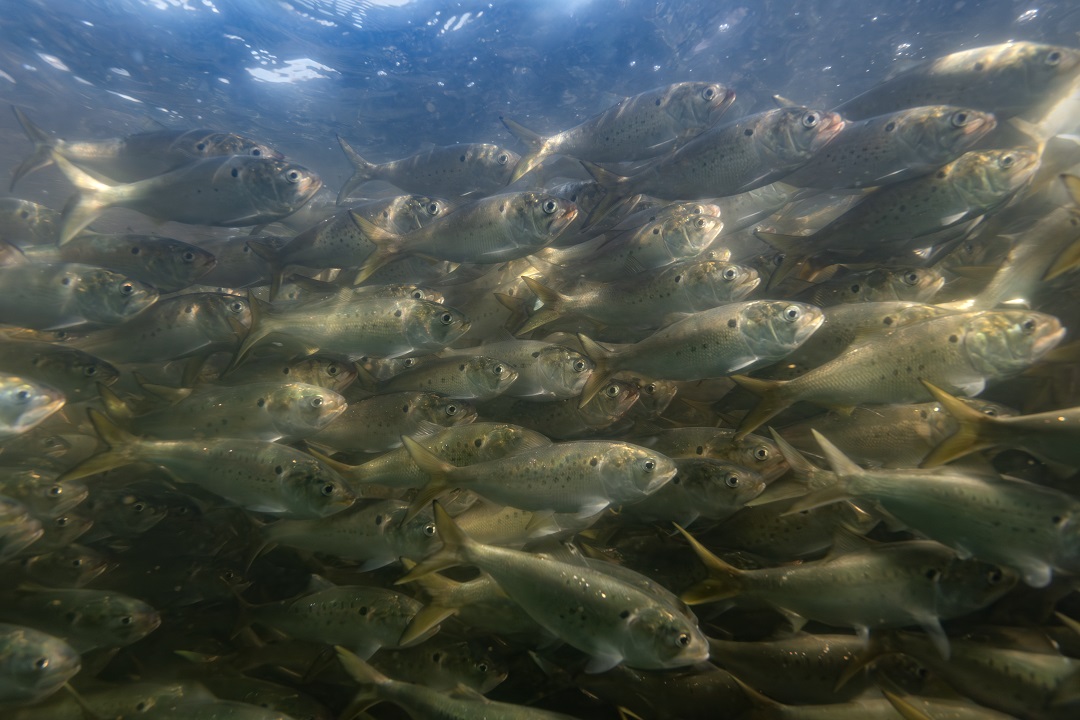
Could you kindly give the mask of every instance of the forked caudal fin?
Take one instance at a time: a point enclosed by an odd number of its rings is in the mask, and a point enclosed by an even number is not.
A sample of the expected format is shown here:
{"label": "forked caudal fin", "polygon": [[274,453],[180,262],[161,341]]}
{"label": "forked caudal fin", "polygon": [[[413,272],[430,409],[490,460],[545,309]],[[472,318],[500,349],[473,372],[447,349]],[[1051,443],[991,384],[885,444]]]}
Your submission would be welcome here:
{"label": "forked caudal fin", "polygon": [[681,526],[675,523],[675,528],[686,538],[697,555],[709,572],[709,578],[695,585],[682,593],[681,598],[687,605],[692,605],[726,599],[738,595],[742,590],[742,581],[743,571],[725,562],[706,548]]}
{"label": "forked caudal fin", "polygon": [[135,449],[139,443],[139,439],[120,428],[101,412],[90,408],[87,413],[99,437],[107,446],[106,450],[92,456],[60,476],[56,481],[60,482],[87,477],[135,462],[138,458]]}
{"label": "forked caudal fin", "polygon": [[982,449],[994,446],[996,443],[991,436],[996,425],[999,421],[969,406],[957,398],[923,379],[923,384],[935,399],[951,414],[958,424],[956,432],[943,440],[923,459],[919,466],[923,468],[933,468]]}
{"label": "forked caudal fin", "polygon": [[433,506],[436,529],[444,544],[440,548],[394,583],[404,584],[438,571],[459,565],[466,561],[469,548],[478,545],[455,522],[439,502],[434,502]]}
{"label": "forked caudal fin", "polygon": [[17,182],[24,177],[37,170],[48,166],[53,163],[52,151],[56,141],[29,119],[30,118],[17,107],[11,107],[19,123],[28,137],[34,145],[32,153],[14,170],[9,191],[14,192]]}
{"label": "forked caudal fin", "polygon": [[345,155],[354,168],[354,174],[346,181],[338,195],[337,204],[342,205],[352,192],[365,183],[375,178],[375,171],[376,165],[364,159],[339,135],[337,139]]}

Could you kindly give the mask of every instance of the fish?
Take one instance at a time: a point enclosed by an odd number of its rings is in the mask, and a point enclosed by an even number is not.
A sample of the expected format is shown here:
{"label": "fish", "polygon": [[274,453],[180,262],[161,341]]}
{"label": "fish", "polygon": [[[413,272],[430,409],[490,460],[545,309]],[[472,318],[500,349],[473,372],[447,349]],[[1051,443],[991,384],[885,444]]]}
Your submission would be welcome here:
{"label": "fish", "polygon": [[119,273],[91,265],[60,262],[0,267],[0,313],[7,318],[19,318],[22,327],[38,330],[51,330],[89,324],[116,325],[135,317],[153,305],[160,297],[157,289]]}
{"label": "fish", "polygon": [[593,364],[585,355],[570,347],[536,340],[506,340],[486,343],[476,348],[446,350],[442,354],[447,357],[466,357],[481,349],[483,354],[503,359],[517,371],[517,377],[502,394],[509,397],[526,398],[533,400],[555,400],[572,398],[579,395],[593,369]]}
{"label": "fish", "polygon": [[500,118],[504,125],[529,148],[530,152],[519,160],[511,179],[516,181],[539,165],[546,158],[557,153],[597,163],[647,159],[664,153],[689,140],[718,121],[735,100],[735,90],[719,83],[683,82],[657,88],[621,100],[615,105],[567,130],[545,137],[506,117]]}
{"label": "fish", "polygon": [[16,591],[13,597],[9,597],[0,611],[0,616],[10,620],[29,623],[37,629],[43,629],[63,640],[76,652],[84,653],[97,648],[120,648],[134,643],[156,630],[161,625],[161,616],[154,608],[139,599],[112,591],[91,589],[42,589],[28,591]]}
{"label": "fish", "polygon": [[69,141],[51,136],[32,122],[24,111],[12,106],[16,119],[34,145],[34,152],[14,170],[10,189],[12,193],[17,182],[25,176],[54,162],[54,156],[60,156],[72,164],[119,182],[134,182],[156,176],[209,157],[238,155],[279,160],[285,159],[282,154],[267,145],[242,135],[205,129],[181,130],[157,130],[104,141]]}
{"label": "fish", "polygon": [[807,163],[785,178],[784,182],[797,186],[827,189],[871,187],[897,182],[933,172],[968,151],[998,126],[994,114],[973,109],[944,105],[923,107],[914,107],[860,121],[847,122],[840,134]]}
{"label": "fish", "polygon": [[[589,567],[477,543],[462,532],[441,506],[435,503],[435,522],[444,543],[441,548],[398,580],[399,584],[447,567],[463,563],[474,564],[493,577],[503,591],[543,627],[591,656],[590,671],[601,672],[622,663],[630,667],[663,669],[690,665],[708,659],[708,645],[694,618],[672,609],[638,586]],[[592,622],[582,622],[581,615],[592,618]]]}
{"label": "fish", "polygon": [[263,157],[236,155],[206,158],[153,177],[128,183],[110,184],[97,179],[54,153],[54,161],[77,190],[65,206],[59,238],[59,245],[67,244],[109,207],[124,207],[156,219],[192,224],[240,227],[263,225],[286,217],[302,207],[321,187],[322,182],[317,174],[295,163]]}
{"label": "fish", "polygon": [[0,198],[0,232],[5,241],[20,247],[27,244],[55,244],[59,233],[61,214],[44,205],[32,201],[14,197]]}
{"label": "fish", "polygon": [[1058,344],[1064,335],[1064,329],[1056,318],[1045,314],[1006,310],[966,313],[928,319],[871,336],[864,342],[853,345],[836,358],[790,381],[769,381],[737,375],[732,379],[762,399],[739,425],[739,436],[744,436],[800,399],[838,408],[852,407],[859,404],[913,402],[932,399],[922,381],[961,391],[967,395],[979,395],[989,381],[1010,376],[1025,369]]}
{"label": "fish", "polygon": [[46,342],[12,339],[0,339],[0,371],[20,376],[27,376],[62,393],[65,398],[74,402],[95,397],[98,391],[98,383],[107,386],[113,384],[120,376],[119,370],[111,364],[86,352],[70,347],[65,347]]}
{"label": "fish", "polygon": [[31,430],[63,407],[66,402],[66,397],[53,387],[15,375],[0,374],[0,441],[6,440]]}
{"label": "fish", "polygon": [[583,335],[579,335],[583,349],[596,366],[581,395],[581,406],[585,404],[614,373],[620,370],[634,370],[667,380],[696,380],[725,375],[771,363],[782,358],[805,342],[823,323],[823,314],[819,308],[804,303],[762,300],[734,303],[687,315],[637,343],[615,350],[608,350]]}
{"label": "fish", "polygon": [[341,511],[352,505],[356,498],[349,485],[334,472],[309,455],[286,446],[258,440],[219,438],[202,440],[162,441],[140,439],[121,429],[100,413],[91,409],[88,416],[108,449],[79,464],[62,475],[60,480],[77,479],[136,462],[148,462],[164,469],[172,476],[184,482],[196,484],[238,505],[263,512],[301,516],[325,517]]}
{"label": "fish", "polygon": [[5,706],[35,703],[55,693],[82,668],[79,653],[61,639],[30,627],[1,623],[0,628],[0,656],[3,660],[0,664],[0,700]]}
{"label": "fish", "polygon": [[490,143],[461,144],[424,149],[405,158],[380,164],[371,163],[359,155],[346,140],[338,135],[338,142],[354,170],[353,176],[344,184],[338,195],[338,204],[343,205],[348,197],[365,183],[374,180],[382,180],[410,193],[439,196],[461,196],[480,193],[487,194],[495,192],[509,184],[520,158],[517,153]]}
{"label": "fish", "polygon": [[32,514],[25,504],[14,499],[0,495],[0,561],[6,561],[18,555],[43,537],[44,533],[43,523]]}
{"label": "fish", "polygon": [[436,393],[447,398],[472,401],[490,400],[508,391],[518,379],[519,373],[515,366],[502,358],[486,354],[474,354],[470,353],[428,360],[413,369],[405,370],[384,381],[378,383],[375,388],[381,393],[389,393],[419,390]]}
{"label": "fish", "polygon": [[464,426],[477,420],[476,407],[468,401],[449,399],[437,393],[417,390],[375,395],[349,404],[345,411],[320,431],[306,439],[308,444],[328,452],[383,452],[401,446],[401,437],[430,432],[437,428]]}
{"label": "fish", "polygon": [[675,522],[688,526],[699,518],[722,521],[737,513],[743,506],[765,490],[765,482],[756,473],[743,467],[711,458],[683,458],[676,460],[678,471],[671,481],[645,498],[624,507],[622,512],[642,522]]}

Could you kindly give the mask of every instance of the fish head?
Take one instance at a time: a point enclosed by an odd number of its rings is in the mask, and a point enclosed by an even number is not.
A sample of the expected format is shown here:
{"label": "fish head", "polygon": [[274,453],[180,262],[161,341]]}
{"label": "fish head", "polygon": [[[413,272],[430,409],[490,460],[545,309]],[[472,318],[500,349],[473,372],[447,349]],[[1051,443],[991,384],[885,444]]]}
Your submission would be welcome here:
{"label": "fish head", "polygon": [[405,195],[396,197],[382,212],[379,224],[383,226],[387,223],[396,228],[398,233],[405,234],[421,227],[449,213],[455,206],[449,201],[441,198],[419,195]]}
{"label": "fish head", "polygon": [[435,653],[431,653],[431,660],[439,667],[439,673],[483,694],[490,691],[500,684],[509,676],[505,665],[495,660],[483,643],[476,641],[461,641],[446,645],[440,645]]}
{"label": "fish head", "polygon": [[[4,670],[2,682],[7,700],[35,700],[60,686],[81,669],[81,656],[63,640],[43,632],[20,626],[0,624],[0,653],[4,658]],[[8,696],[9,691],[15,698]]]}
{"label": "fish head", "polygon": [[911,301],[922,302],[930,299],[944,284],[944,277],[941,272],[933,268],[911,267],[880,268],[870,271],[866,277],[862,299],[866,301]]}
{"label": "fish head", "polygon": [[76,297],[81,312],[89,321],[104,324],[117,324],[138,314],[155,303],[160,295],[157,290],[146,284],[109,270],[96,268],[81,273],[76,281]]}
{"label": "fish head", "polygon": [[445,303],[445,295],[441,292],[433,288],[412,284],[401,284],[387,289],[393,296],[420,300],[424,300],[441,304]]}
{"label": "fish head", "polygon": [[[49,513],[53,514],[65,512],[82,503],[89,496],[89,489],[81,480],[72,480],[56,481],[55,476],[35,470],[25,470],[18,473],[23,476],[32,489],[35,497],[34,504],[47,508]],[[8,478],[15,479],[13,472]]]}
{"label": "fish head", "polygon": [[[1006,377],[1022,371],[1033,364],[1058,344],[1067,332],[1056,317],[1039,312],[1014,310],[976,312],[966,318],[966,328],[960,340],[971,363],[979,373],[988,378]],[[956,342],[957,334],[949,335],[949,342]]]}
{"label": "fish head", "polygon": [[516,152],[493,144],[483,143],[469,146],[465,153],[465,161],[475,167],[483,169],[483,173],[494,188],[506,186],[510,181],[521,158]]}
{"label": "fish head", "polygon": [[77,607],[65,616],[72,626],[98,633],[104,633],[110,638],[110,642],[119,645],[128,645],[137,641],[148,635],[161,625],[161,615],[152,606],[138,599],[117,593],[103,593],[86,591],[85,599],[78,602]]}
{"label": "fish head", "polygon": [[993,564],[974,559],[963,559],[955,557],[948,562],[936,580],[937,610],[942,617],[950,617],[966,614],[990,604],[1010,591],[1019,581],[1019,574],[1013,570]]}
{"label": "fish head", "polygon": [[61,348],[50,346],[34,356],[33,362],[37,376],[43,379],[64,377],[63,386],[76,388],[80,391],[96,393],[96,384],[112,385],[119,378],[119,370],[110,363],[73,348]]}
{"label": "fish head", "polygon": [[17,435],[29,430],[59,410],[66,402],[65,396],[55,388],[18,376],[0,376],[0,438]]}
{"label": "fish head", "polygon": [[132,254],[140,255],[143,261],[155,277],[165,278],[170,284],[169,290],[180,289],[189,286],[216,266],[217,261],[213,253],[190,244],[164,238],[150,237],[150,243],[132,244]]}
{"label": "fish head", "polygon": [[424,507],[414,516],[406,520],[405,518],[408,513],[408,505],[395,500],[385,501],[387,509],[382,522],[384,527],[383,533],[392,536],[395,552],[406,557],[423,557],[429,554],[434,546],[442,543],[435,523],[431,505]]}
{"label": "fish head", "polygon": [[678,387],[675,382],[639,375],[630,371],[621,371],[615,375],[618,379],[629,384],[638,390],[638,404],[643,411],[652,417],[656,417],[663,413],[671,403],[677,393]]}
{"label": "fish head", "polygon": [[105,524],[118,535],[126,535],[133,536],[141,534],[149,530],[166,518],[169,509],[166,503],[150,494],[140,491],[136,488],[122,488],[112,493],[96,493],[92,505],[101,523]]}
{"label": "fish head", "polygon": [[699,457],[676,459],[680,471],[671,482],[679,484],[683,491],[696,500],[697,505],[707,517],[707,508],[736,508],[741,507],[764,491],[766,484],[758,473],[737,464],[712,458]]}
{"label": "fish head", "polygon": [[673,257],[678,258],[693,256],[705,251],[713,242],[723,229],[724,225],[719,216],[690,211],[679,213],[646,227],[647,233],[658,234],[662,233],[663,238]]}
{"label": "fish head", "polygon": [[418,419],[426,420],[432,424],[444,427],[450,427],[469,424],[475,421],[477,417],[476,407],[468,401],[448,398],[434,393],[423,393],[416,396],[410,407],[410,415]]}
{"label": "fish head", "polygon": [[265,396],[263,406],[271,417],[275,427],[286,436],[295,437],[303,437],[318,431],[325,427],[346,409],[347,403],[343,396],[332,390],[316,385],[296,382],[281,385]]}
{"label": "fish head", "polygon": [[597,470],[602,479],[602,483],[611,497],[633,498],[646,496],[658,490],[670,481],[677,473],[677,466],[673,460],[652,450],[625,443],[617,443],[603,452],[599,460]]}
{"label": "fish head", "polygon": [[544,192],[525,191],[506,196],[510,222],[527,235],[545,240],[557,238],[576,218],[579,212],[576,204],[569,200]]}
{"label": "fish head", "polygon": [[630,383],[613,379],[604,385],[590,401],[579,409],[579,413],[587,424],[596,427],[606,427],[625,415],[638,400],[640,393],[636,386]]}
{"label": "fish head", "polygon": [[519,371],[511,364],[498,358],[486,356],[475,356],[463,361],[470,386],[475,388],[478,396],[488,396],[505,392],[518,379]]}
{"label": "fish head", "polygon": [[809,159],[811,155],[832,141],[845,128],[845,120],[837,113],[799,106],[778,109],[761,114],[753,133],[754,137],[785,162],[793,162]]}
{"label": "fish head", "polygon": [[404,334],[414,350],[440,350],[450,345],[468,331],[470,323],[463,313],[453,308],[437,303],[424,300],[405,299],[398,304],[407,317]]}
{"label": "fish head", "polygon": [[282,492],[287,499],[290,509],[298,515],[312,517],[326,517],[345,510],[356,502],[357,496],[348,483],[335,472],[321,463],[312,456],[301,460],[288,460],[274,468]]}
{"label": "fish head", "polygon": [[702,310],[715,305],[743,299],[757,288],[761,280],[759,273],[751,267],[730,262],[706,258],[685,268],[681,279],[676,276],[672,279],[684,286],[684,291],[690,294],[704,304],[695,306]]}
{"label": "fish head", "polygon": [[821,309],[813,305],[792,301],[755,301],[745,303],[739,313],[738,325],[743,340],[760,361],[768,362],[780,359],[802,345],[823,323],[824,315]]}
{"label": "fish head", "polygon": [[315,172],[298,164],[282,160],[237,156],[228,159],[216,175],[215,180],[226,172],[239,183],[239,191],[256,208],[262,211],[282,215],[290,214],[305,205],[322,186],[322,180]]}
{"label": "fish head", "polygon": [[536,360],[536,369],[541,379],[542,386],[548,391],[556,394],[561,397],[569,397],[580,393],[595,367],[594,363],[580,352],[560,345],[548,345],[540,350]]}
{"label": "fish head", "polygon": [[938,105],[908,109],[879,119],[882,132],[895,135],[896,139],[913,153],[912,157],[923,158],[928,162],[936,161],[943,163],[968,150],[997,126],[996,116],[988,112],[953,106]]}
{"label": "fish head", "polygon": [[636,667],[652,666],[657,669],[677,667],[683,667],[708,660],[709,654],[709,644],[692,614],[676,613],[655,603],[630,613],[622,620],[626,623],[625,636],[631,646],[626,654],[628,660]]}
{"label": "fish head", "polygon": [[1004,61],[1018,64],[1023,66],[1028,93],[1044,91],[1049,88],[1064,86],[1076,79],[1080,74],[1080,51],[1067,47],[1025,42],[1026,43],[1013,43]]}
{"label": "fish head", "polygon": [[703,454],[709,457],[723,459],[748,469],[758,474],[766,482],[770,482],[784,474],[788,469],[788,464],[779,448],[772,439],[754,434],[750,434],[740,439],[735,439],[730,435],[718,436],[715,441],[703,447]]}
{"label": "fish head", "polygon": [[180,152],[193,158],[200,159],[215,156],[231,156],[235,155],[278,160],[284,160],[284,155],[268,146],[255,140],[237,134],[202,130],[194,130],[182,134],[172,145],[171,150]]}
{"label": "fish head", "polygon": [[493,427],[488,423],[484,423],[487,427],[467,438],[471,456],[493,459],[498,458],[531,448],[550,444],[550,440],[536,431],[510,424],[497,424]]}
{"label": "fish head", "polygon": [[682,130],[704,129],[713,125],[722,117],[735,100],[735,91],[721,83],[683,82],[671,86],[653,101],[666,112],[675,122],[676,126]]}
{"label": "fish head", "polygon": [[1019,148],[968,152],[938,172],[938,178],[944,178],[976,208],[991,209],[1006,201],[1018,190],[1029,182],[1039,167],[1039,153]]}
{"label": "fish head", "polygon": [[282,366],[282,379],[291,379],[295,381],[322,387],[338,392],[342,391],[356,379],[358,373],[355,367],[351,365],[332,358],[321,357],[316,355]]}

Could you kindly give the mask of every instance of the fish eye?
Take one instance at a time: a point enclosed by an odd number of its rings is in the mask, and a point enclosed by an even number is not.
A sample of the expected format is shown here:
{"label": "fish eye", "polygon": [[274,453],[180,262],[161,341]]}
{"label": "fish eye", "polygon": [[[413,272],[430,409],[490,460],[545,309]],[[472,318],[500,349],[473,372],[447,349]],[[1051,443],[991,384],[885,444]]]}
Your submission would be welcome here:
{"label": "fish eye", "polygon": [[430,216],[434,216],[438,214],[440,210],[439,204],[435,202],[432,202],[427,205],[426,210]]}
{"label": "fish eye", "polygon": [[996,585],[1000,583],[1004,578],[1004,576],[1000,569],[994,568],[988,572],[986,578],[989,584]]}
{"label": "fish eye", "polygon": [[1060,51],[1054,50],[1047,54],[1045,61],[1046,65],[1055,66],[1059,64],[1062,58],[1062,55]]}
{"label": "fish eye", "polygon": [[509,156],[505,153],[501,153],[497,158],[497,162],[501,165],[506,165],[509,160]]}
{"label": "fish eye", "polygon": [[903,276],[903,280],[906,284],[911,285],[916,285],[919,280],[919,275],[916,271],[912,271],[907,273]]}
{"label": "fish eye", "polygon": [[24,387],[19,390],[15,395],[16,399],[20,402],[25,402],[29,400],[31,396],[31,393],[29,389]]}
{"label": "fish eye", "polygon": [[819,122],[819,117],[817,113],[810,112],[805,115],[802,120],[802,124],[807,128],[812,128],[816,126]]}
{"label": "fish eye", "polygon": [[83,374],[87,377],[93,377],[97,374],[97,370],[96,366],[91,365],[84,368]]}
{"label": "fish eye", "polygon": [[134,618],[130,616],[124,616],[119,619],[120,624],[125,626],[133,624]]}
{"label": "fish eye", "polygon": [[573,371],[578,373],[583,372],[586,368],[586,364],[583,359],[579,359],[573,362],[572,367]]}
{"label": "fish eye", "polygon": [[326,369],[327,374],[331,376],[336,376],[340,371],[338,365],[332,362]]}
{"label": "fish eye", "polygon": [[941,578],[942,574],[940,570],[936,568],[929,568],[924,572],[924,576],[929,580],[933,582],[937,582]]}
{"label": "fish eye", "polygon": [[729,267],[723,271],[722,276],[723,280],[732,281],[737,277],[737,273],[735,269]]}
{"label": "fish eye", "polygon": [[130,282],[126,282],[120,285],[120,293],[125,296],[131,295],[134,290],[134,285]]}
{"label": "fish eye", "polygon": [[709,101],[713,100],[716,96],[716,90],[711,87],[706,87],[702,92],[702,96],[704,100]]}
{"label": "fish eye", "polygon": [[953,114],[951,120],[951,124],[955,127],[959,128],[965,126],[969,120],[967,112],[960,111]]}
{"label": "fish eye", "polygon": [[890,121],[890,122],[886,124],[885,128],[884,128],[886,132],[890,132],[894,131],[896,127],[896,123],[892,121]]}
{"label": "fish eye", "polygon": [[424,295],[423,291],[419,290],[414,290],[411,294],[412,299],[420,300],[424,299]]}
{"label": "fish eye", "polygon": [[320,396],[316,396],[311,399],[311,407],[318,408],[322,406],[324,402],[323,398]]}
{"label": "fish eye", "polygon": [[612,384],[607,387],[604,392],[609,398],[613,398],[618,396],[621,392],[620,388],[616,385]]}
{"label": "fish eye", "polygon": [[232,168],[231,171],[231,177],[236,178],[239,176],[239,172],[238,168]]}
{"label": "fish eye", "polygon": [[1006,155],[1001,158],[999,164],[1002,169],[1007,169],[1013,166],[1015,162],[1014,156],[1010,155]]}
{"label": "fish eye", "polygon": [[423,533],[429,537],[433,537],[436,533],[436,526],[432,523],[427,523],[423,528]]}
{"label": "fish eye", "polygon": [[725,485],[728,487],[733,489],[738,487],[740,483],[740,479],[738,474],[734,473],[729,473],[725,478]]}
{"label": "fish eye", "polygon": [[135,705],[136,711],[141,713],[145,711],[149,708],[149,704],[145,701],[141,701]]}
{"label": "fish eye", "polygon": [[768,448],[764,446],[758,446],[753,452],[753,457],[759,461],[763,461],[767,460],[770,456],[770,452]]}
{"label": "fish eye", "polygon": [[700,229],[705,227],[707,223],[705,219],[699,216],[694,223],[696,227]]}
{"label": "fish eye", "polygon": [[505,368],[500,364],[493,367],[493,373],[497,376],[504,374]]}
{"label": "fish eye", "polygon": [[1036,329],[1037,325],[1036,320],[1029,318],[1022,323],[1022,329],[1025,334],[1030,334]]}
{"label": "fish eye", "polygon": [[800,308],[795,305],[789,305],[783,312],[784,319],[789,322],[793,322],[799,319],[802,313]]}
{"label": "fish eye", "polygon": [[440,317],[440,321],[445,325],[450,325],[453,321],[453,317],[449,312],[443,313]]}
{"label": "fish eye", "polygon": [[191,262],[195,259],[195,255],[191,250],[183,252],[182,257],[183,261],[187,262]]}
{"label": "fish eye", "polygon": [[656,467],[656,462],[653,458],[649,458],[643,461],[642,466],[645,471],[650,473],[654,471]]}
{"label": "fish eye", "polygon": [[253,156],[258,157],[262,155],[262,153],[261,149],[257,148],[253,148],[251,152],[252,157]]}
{"label": "fish eye", "polygon": [[557,210],[557,203],[553,200],[549,200],[543,203],[542,210],[543,208],[544,213],[551,215]]}
{"label": "fish eye", "polygon": [[327,497],[331,496],[335,493],[336,489],[336,485],[332,483],[325,483],[321,488],[321,494]]}
{"label": "fish eye", "polygon": [[146,507],[144,503],[139,502],[132,505],[132,509],[138,513],[142,513]]}
{"label": "fish eye", "polygon": [[62,528],[67,526],[69,522],[69,518],[65,516],[57,517],[55,521],[56,526]]}
{"label": "fish eye", "polygon": [[417,362],[415,358],[407,358],[402,363],[403,367],[407,369],[411,368],[415,366]]}
{"label": "fish eye", "polygon": [[242,312],[244,308],[244,304],[239,301],[235,301],[229,305],[229,309],[234,313],[238,313]]}
{"label": "fish eye", "polygon": [[34,669],[39,670],[45,670],[49,665],[49,659],[43,656],[36,659],[33,663]]}
{"label": "fish eye", "polygon": [[287,173],[286,177],[289,182],[294,183],[298,182],[300,178],[300,174],[297,170],[293,170]]}
{"label": "fish eye", "polygon": [[205,142],[198,142],[195,147],[199,152],[204,151],[207,147]]}
{"label": "fish eye", "polygon": [[48,494],[53,497],[58,497],[63,494],[63,490],[62,486],[58,485],[51,486],[48,491]]}
{"label": "fish eye", "polygon": [[453,416],[457,414],[458,408],[454,405],[447,405],[445,410],[446,416]]}
{"label": "fish eye", "polygon": [[488,670],[488,665],[485,663],[480,663],[476,666],[478,671],[482,673],[486,673]]}
{"label": "fish eye", "polygon": [[684,648],[689,646],[691,642],[691,636],[687,633],[680,633],[676,638],[676,644]]}
{"label": "fish eye", "polygon": [[982,413],[990,417],[995,417],[999,415],[996,408],[988,406],[988,407],[983,408]]}

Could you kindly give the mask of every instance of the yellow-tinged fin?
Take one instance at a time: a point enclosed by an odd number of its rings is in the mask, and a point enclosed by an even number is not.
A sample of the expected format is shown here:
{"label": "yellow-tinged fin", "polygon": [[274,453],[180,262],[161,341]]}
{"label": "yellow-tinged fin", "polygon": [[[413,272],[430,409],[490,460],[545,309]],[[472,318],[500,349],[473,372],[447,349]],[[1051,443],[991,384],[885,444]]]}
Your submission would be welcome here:
{"label": "yellow-tinged fin", "polygon": [[995,419],[971,407],[952,395],[922,379],[922,383],[936,400],[951,414],[958,424],[958,430],[941,442],[924,458],[918,467],[925,468],[932,468],[979,450],[992,447],[996,444],[987,431],[994,426]]}
{"label": "yellow-tinged fin", "polygon": [[525,323],[515,332],[521,334],[531,331],[556,320],[560,317],[559,306],[569,300],[566,296],[546,286],[535,278],[528,276],[520,276],[530,290],[545,306],[533,313]]}
{"label": "yellow-tinged fin", "polygon": [[354,286],[362,283],[379,269],[402,254],[402,237],[386,230],[371,222],[357,213],[350,211],[354,223],[366,238],[376,245],[376,249],[365,259],[353,280]]}
{"label": "yellow-tinged fin", "polygon": [[771,274],[766,285],[766,289],[774,288],[784,281],[798,265],[809,260],[806,252],[808,237],[794,236],[771,232],[759,228],[754,230],[755,236],[783,254],[783,257],[779,265]]}
{"label": "yellow-tinged fin", "polygon": [[58,245],[65,245],[77,236],[107,208],[111,205],[111,201],[107,196],[114,188],[75,166],[57,153],[52,152],[53,160],[64,176],[80,190],[70,198],[63,211]]}
{"label": "yellow-tinged fin", "polygon": [[403,522],[407,522],[451,487],[450,480],[454,472],[457,468],[436,455],[415,440],[406,436],[401,436],[402,443],[412,459],[422,471],[430,477],[429,482],[419,492],[411,504]]}
{"label": "yellow-tinged fin", "polygon": [[187,398],[194,390],[190,387],[174,387],[157,384],[149,382],[147,378],[136,371],[132,374],[140,388],[153,395],[171,404],[175,404]]}
{"label": "yellow-tinged fin", "polygon": [[395,582],[395,584],[403,584],[450,567],[454,567],[466,561],[468,549],[477,544],[454,521],[438,501],[433,504],[436,531],[444,543],[441,547]]}
{"label": "yellow-tinged fin", "polygon": [[630,178],[622,177],[595,164],[587,161],[580,161],[585,170],[592,176],[594,180],[604,188],[605,193],[598,204],[589,215],[582,227],[583,229],[593,226],[603,219],[624,199],[634,194],[631,190],[632,182]]}
{"label": "yellow-tinged fin", "polygon": [[408,647],[427,640],[438,632],[440,623],[457,613],[457,608],[445,607],[435,604],[428,604],[415,614],[399,639],[398,643],[399,647]]}
{"label": "yellow-tinged fin", "polygon": [[594,368],[584,386],[579,399],[578,409],[583,408],[610,380],[614,370],[610,366],[610,359],[613,354],[583,334],[578,334],[578,339],[586,356],[594,363]]}
{"label": "yellow-tinged fin", "polygon": [[248,240],[247,245],[257,256],[267,262],[271,276],[271,283],[269,293],[269,298],[272,303],[279,294],[283,280],[285,269],[282,258],[281,249],[263,240]]}
{"label": "yellow-tinged fin", "polygon": [[39,127],[24,113],[18,107],[12,106],[13,111],[19,123],[28,137],[34,145],[33,153],[28,157],[14,170],[9,191],[14,192],[16,184],[20,179],[37,170],[49,166],[53,161],[52,149],[56,141]]}
{"label": "yellow-tinged fin", "polygon": [[318,450],[308,444],[306,451],[320,462],[330,468],[350,481],[359,482],[363,482],[362,473],[358,472],[361,465],[354,466],[341,462]]}
{"label": "yellow-tinged fin", "polygon": [[107,449],[90,457],[64,473],[58,478],[59,482],[87,477],[132,463],[137,460],[136,448],[140,442],[138,438],[123,430],[102,413],[91,408],[88,412],[89,418],[100,439],[106,444]]}
{"label": "yellow-tinged fin", "polygon": [[730,379],[748,391],[760,398],[759,402],[742,420],[734,437],[735,440],[741,440],[758,428],[773,417],[789,407],[792,403],[784,391],[789,381],[759,379],[743,375],[731,375]]}
{"label": "yellow-tinged fin", "polygon": [[933,720],[933,718],[917,708],[901,696],[888,690],[883,689],[882,692],[885,697],[901,716],[906,720]]}
{"label": "yellow-tinged fin", "polygon": [[107,415],[112,419],[127,421],[133,417],[134,413],[124,400],[119,397],[111,388],[99,382],[97,385],[98,392],[104,404]]}
{"label": "yellow-tinged fin", "polygon": [[348,707],[342,714],[341,718],[353,718],[381,701],[379,687],[392,683],[391,679],[382,674],[350,650],[338,645],[334,647],[338,658],[346,672],[362,687],[350,703]]}
{"label": "yellow-tinged fin", "polygon": [[822,451],[832,470],[842,482],[846,478],[860,475],[863,469],[851,460],[838,448],[816,429],[811,429],[812,434]]}
{"label": "yellow-tinged fin", "polygon": [[744,572],[727,563],[712,553],[683,528],[675,523],[675,528],[686,538],[697,555],[708,570],[709,578],[695,585],[681,594],[682,602],[692,605],[730,598],[739,594],[742,590],[742,577]]}
{"label": "yellow-tinged fin", "polygon": [[517,164],[511,177],[511,182],[515,182],[542,163],[544,159],[551,154],[545,147],[545,138],[538,133],[529,129],[509,118],[500,116],[500,120],[511,133],[523,143],[529,147],[529,152],[522,156]]}
{"label": "yellow-tinged fin", "polygon": [[1080,267],[1080,239],[1072,244],[1058,256],[1044,274],[1043,281],[1049,282],[1064,274],[1072,271]]}
{"label": "yellow-tinged fin", "polygon": [[375,178],[376,165],[364,159],[339,135],[337,139],[345,155],[354,168],[354,173],[343,186],[337,197],[337,204],[341,206],[352,192],[366,182]]}
{"label": "yellow-tinged fin", "polygon": [[260,341],[272,333],[267,326],[265,316],[270,304],[258,299],[249,289],[247,298],[251,317],[250,326],[247,330],[243,340],[233,360],[225,371],[226,374],[240,365],[252,348]]}

